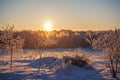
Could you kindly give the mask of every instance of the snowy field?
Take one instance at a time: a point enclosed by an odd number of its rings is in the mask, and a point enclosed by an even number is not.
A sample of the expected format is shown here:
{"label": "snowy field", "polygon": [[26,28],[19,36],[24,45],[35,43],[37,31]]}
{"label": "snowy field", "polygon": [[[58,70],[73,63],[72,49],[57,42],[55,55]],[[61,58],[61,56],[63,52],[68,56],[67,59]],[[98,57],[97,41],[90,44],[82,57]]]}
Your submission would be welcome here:
{"label": "snowy field", "polygon": [[[41,50],[37,50],[27,49],[20,52],[15,52],[13,58],[13,71],[11,71],[9,70],[9,66],[10,60],[9,55],[0,55],[0,80],[113,80],[110,74],[110,71],[106,68],[105,67],[103,61],[104,60],[102,56],[103,56],[103,53],[100,51],[96,51],[89,49],[48,49],[43,50],[42,55],[42,62],[40,67],[40,71],[38,71],[38,65],[37,60],[38,60],[40,56]],[[68,56],[81,55],[81,54],[85,54],[89,57],[90,61],[89,62],[92,67],[88,68],[89,67],[80,67],[73,65],[69,65],[63,64],[63,58],[64,56]],[[120,80],[120,72],[118,75],[118,80]]]}

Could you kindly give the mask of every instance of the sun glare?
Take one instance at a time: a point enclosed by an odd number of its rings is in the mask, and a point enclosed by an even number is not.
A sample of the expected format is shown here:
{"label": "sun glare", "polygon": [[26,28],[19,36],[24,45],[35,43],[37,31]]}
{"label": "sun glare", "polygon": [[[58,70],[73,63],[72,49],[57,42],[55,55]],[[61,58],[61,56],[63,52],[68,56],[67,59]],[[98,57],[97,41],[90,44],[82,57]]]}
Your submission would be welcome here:
{"label": "sun glare", "polygon": [[46,22],[44,28],[44,30],[48,31],[52,31],[52,24],[50,22]]}

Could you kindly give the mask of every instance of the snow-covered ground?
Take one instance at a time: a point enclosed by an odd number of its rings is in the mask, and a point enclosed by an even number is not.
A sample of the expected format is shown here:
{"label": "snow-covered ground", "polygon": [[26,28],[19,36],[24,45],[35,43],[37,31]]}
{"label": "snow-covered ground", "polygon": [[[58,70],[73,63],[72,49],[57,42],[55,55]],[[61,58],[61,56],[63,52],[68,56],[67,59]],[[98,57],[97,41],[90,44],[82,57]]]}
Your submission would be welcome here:
{"label": "snow-covered ground", "polygon": [[[9,71],[9,55],[1,55],[0,58],[0,80],[112,80],[112,78],[108,69],[105,68],[103,61],[103,55],[101,51],[96,51],[89,49],[52,49],[46,50],[48,49],[44,50],[43,49],[42,60],[42,65],[40,71],[38,71],[38,68],[37,61],[40,55],[39,54],[41,50],[25,50],[22,52],[20,52],[14,53],[13,60],[13,71]],[[83,67],[85,68],[75,66],[73,65],[66,65],[62,63],[62,60],[63,56],[72,56],[76,54],[80,54],[83,53],[89,55],[90,62],[93,68],[89,68]],[[120,80],[120,74],[118,74],[118,80]],[[62,67],[60,66],[65,65]],[[63,67],[66,66],[68,67]]]}

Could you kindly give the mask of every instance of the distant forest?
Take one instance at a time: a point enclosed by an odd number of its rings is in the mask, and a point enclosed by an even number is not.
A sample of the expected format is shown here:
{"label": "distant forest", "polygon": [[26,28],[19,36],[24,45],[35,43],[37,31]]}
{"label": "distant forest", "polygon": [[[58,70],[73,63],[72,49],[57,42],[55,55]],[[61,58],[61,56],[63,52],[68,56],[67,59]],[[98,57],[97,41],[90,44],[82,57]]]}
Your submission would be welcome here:
{"label": "distant forest", "polygon": [[[35,44],[37,44],[41,43],[49,38],[50,39],[51,39],[57,42],[57,44],[55,45],[49,46],[44,47],[46,48],[84,48],[91,47],[91,46],[86,40],[86,38],[89,38],[89,35],[93,35],[90,37],[95,38],[97,38],[100,34],[104,34],[108,31],[78,31],[66,30],[62,30],[56,31],[56,30],[48,32],[46,31],[37,31],[27,30],[23,30],[21,31],[14,31],[14,37],[19,36],[24,39],[24,43],[25,43],[23,48],[28,48],[32,49],[37,48],[42,48],[42,45],[38,46],[40,47],[35,47]],[[2,32],[1,30],[0,33]]]}

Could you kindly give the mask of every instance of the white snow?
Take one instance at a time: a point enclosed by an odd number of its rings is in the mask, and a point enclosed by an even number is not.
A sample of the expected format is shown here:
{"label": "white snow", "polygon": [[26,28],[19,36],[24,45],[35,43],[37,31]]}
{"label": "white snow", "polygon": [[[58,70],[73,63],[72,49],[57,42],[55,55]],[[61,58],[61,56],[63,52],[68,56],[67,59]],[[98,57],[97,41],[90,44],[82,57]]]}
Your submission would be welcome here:
{"label": "white snow", "polygon": [[[101,51],[96,51],[88,49],[82,49],[78,48],[80,49],[56,49],[44,50],[42,57],[42,65],[40,70],[38,73],[38,66],[36,61],[37,61],[39,57],[40,49],[39,51],[33,50],[28,50],[21,52],[14,53],[13,59],[13,71],[9,71],[9,55],[0,55],[0,80],[112,80],[112,78],[108,69],[106,68],[105,67],[103,61],[103,55]],[[90,56],[93,68],[83,68],[72,65],[69,65],[65,68],[61,67],[62,63],[62,57],[65,56],[72,55],[80,53],[89,54]],[[118,74],[118,80],[120,79],[120,74]]]}

